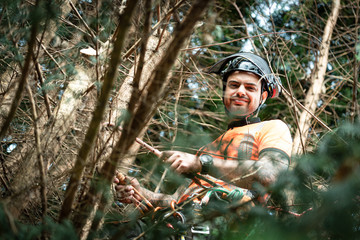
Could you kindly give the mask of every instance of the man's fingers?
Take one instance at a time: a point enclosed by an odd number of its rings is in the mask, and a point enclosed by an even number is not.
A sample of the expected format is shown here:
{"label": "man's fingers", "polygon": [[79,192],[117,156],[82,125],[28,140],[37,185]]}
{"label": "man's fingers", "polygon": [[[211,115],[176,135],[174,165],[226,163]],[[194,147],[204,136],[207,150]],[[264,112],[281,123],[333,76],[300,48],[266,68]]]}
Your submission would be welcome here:
{"label": "man's fingers", "polygon": [[138,197],[140,196],[134,195],[128,195],[126,196],[122,196],[118,198],[118,202],[119,200],[120,202],[129,204],[134,203],[141,202],[141,198]]}
{"label": "man's fingers", "polygon": [[130,189],[127,187],[132,187],[129,185],[115,185],[115,189],[118,191],[125,191],[125,189]]}
{"label": "man's fingers", "polygon": [[118,189],[116,194],[119,201],[125,203],[131,203],[135,200],[134,199],[137,201],[141,201],[141,197],[137,194],[135,192],[133,188],[123,188],[119,190]]}
{"label": "man's fingers", "polygon": [[169,161],[168,163],[170,164],[170,168],[177,172],[177,169],[181,166],[182,162],[183,161],[174,161],[176,160],[175,158],[173,159],[170,158],[168,161]]}
{"label": "man's fingers", "polygon": [[118,178],[116,177],[114,177],[113,182],[113,183],[118,184],[120,182]]}
{"label": "man's fingers", "polygon": [[133,203],[132,199],[124,198],[119,198],[118,201],[122,203],[130,204]]}
{"label": "man's fingers", "polygon": [[166,159],[168,159],[176,152],[172,151],[163,151],[161,156],[161,160],[166,161],[168,160]]}
{"label": "man's fingers", "polygon": [[[186,156],[184,153],[176,151],[166,151],[164,155],[165,156],[163,161],[168,164],[169,164],[170,168],[179,174],[183,174],[182,173],[187,171],[188,167]],[[165,158],[166,157],[168,158]]]}

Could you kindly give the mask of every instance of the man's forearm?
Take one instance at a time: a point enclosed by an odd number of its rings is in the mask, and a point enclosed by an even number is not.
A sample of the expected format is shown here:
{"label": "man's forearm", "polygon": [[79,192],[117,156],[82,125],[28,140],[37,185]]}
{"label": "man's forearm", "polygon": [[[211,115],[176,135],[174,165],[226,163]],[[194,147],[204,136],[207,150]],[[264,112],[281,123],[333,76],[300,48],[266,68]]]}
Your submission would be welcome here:
{"label": "man's forearm", "polygon": [[233,182],[237,186],[248,189],[251,188],[254,182],[258,182],[265,186],[267,186],[275,181],[276,178],[281,171],[286,170],[288,166],[288,162],[286,158],[279,154],[275,152],[276,153],[270,153],[263,156],[257,161],[251,160],[226,160],[214,158],[214,167],[210,170],[210,175],[222,179]]}
{"label": "man's forearm", "polygon": [[219,159],[215,158],[214,161],[214,166],[210,170],[209,174],[217,178],[225,180],[233,183],[239,187],[246,188],[250,188],[252,184],[256,180],[254,175],[250,173],[250,166],[256,162],[250,160],[246,160],[242,161],[241,166],[238,161],[226,160]]}
{"label": "man's forearm", "polygon": [[173,200],[176,200],[173,195],[171,195],[160,193],[156,193],[147,189],[143,188],[141,188],[141,191],[144,197],[151,202],[154,206],[159,207],[166,207],[170,206],[170,202]]}
{"label": "man's forearm", "polygon": [[141,188],[141,191],[144,196],[155,206],[160,207],[169,207],[171,202],[171,201],[175,200],[176,202],[179,198],[184,192],[186,188],[186,184],[190,182],[187,180],[185,180],[185,185],[183,185],[179,187],[178,188],[174,194],[170,195],[171,194],[156,193],[145,188]]}

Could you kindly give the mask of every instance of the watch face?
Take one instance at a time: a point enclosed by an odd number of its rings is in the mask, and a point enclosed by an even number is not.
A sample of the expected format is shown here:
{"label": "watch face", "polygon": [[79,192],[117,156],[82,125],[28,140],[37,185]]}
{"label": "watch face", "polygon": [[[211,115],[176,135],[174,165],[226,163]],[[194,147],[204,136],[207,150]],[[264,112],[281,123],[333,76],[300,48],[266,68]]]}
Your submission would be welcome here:
{"label": "watch face", "polygon": [[203,154],[205,155],[202,155],[200,156],[201,160],[202,163],[205,164],[212,163],[213,159],[213,157],[209,155]]}
{"label": "watch face", "polygon": [[205,154],[204,154],[200,156],[200,159],[199,157],[202,166],[201,173],[204,174],[208,174],[212,165],[213,165],[213,157],[209,155]]}

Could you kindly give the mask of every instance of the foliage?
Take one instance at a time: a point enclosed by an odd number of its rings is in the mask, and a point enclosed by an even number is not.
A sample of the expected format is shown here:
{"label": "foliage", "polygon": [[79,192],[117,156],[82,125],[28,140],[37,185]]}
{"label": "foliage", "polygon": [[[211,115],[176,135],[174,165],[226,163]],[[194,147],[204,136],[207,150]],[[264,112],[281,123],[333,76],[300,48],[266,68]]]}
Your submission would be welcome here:
{"label": "foliage", "polygon": [[[190,204],[184,207],[180,212],[184,213],[188,222],[182,227],[187,227],[190,222],[210,226],[212,239],[280,239],[284,238],[299,239],[357,239],[360,234],[359,230],[360,222],[359,196],[360,192],[359,185],[360,181],[359,174],[360,169],[359,165],[360,155],[359,147],[360,141],[360,123],[358,122],[354,125],[345,122],[334,134],[327,135],[319,144],[317,152],[296,158],[296,166],[283,174],[269,189],[278,201],[272,205],[263,206],[259,205],[247,211],[244,207],[238,209],[215,198],[209,201],[209,205],[203,206],[203,215],[198,215],[194,206]],[[160,224],[153,226],[154,221],[149,221],[150,228],[147,236],[151,239],[158,239],[160,232],[168,230],[168,234],[175,234],[165,227],[160,218]],[[288,190],[293,191],[295,201],[289,207],[288,195],[284,194]],[[178,229],[180,234],[184,231],[179,225]],[[143,230],[148,229],[144,226]]]}
{"label": "foliage", "polygon": [[47,237],[54,240],[69,239],[67,240],[74,239],[72,240],[79,239],[73,227],[69,221],[62,223],[58,223],[50,218],[46,218],[44,222],[39,222],[33,225],[31,224],[25,224],[13,219],[11,215],[6,211],[6,207],[1,203],[0,210],[0,219],[1,223],[0,232],[0,239],[22,239],[26,240],[35,239],[39,239],[43,236]]}
{"label": "foliage", "polygon": [[[236,211],[227,204],[218,202],[212,207],[204,207],[203,211],[206,211],[205,217],[192,218],[193,206],[188,206],[181,210],[186,216],[188,221],[195,221],[199,224],[209,224],[211,228],[213,239],[279,239],[283,238],[300,239],[357,239],[359,235],[360,218],[359,199],[360,190],[359,167],[360,152],[358,146],[360,142],[360,122],[354,125],[345,123],[334,134],[330,134],[321,141],[317,153],[311,154],[297,158],[297,167],[284,173],[270,189],[273,195],[279,195],[284,194],[284,190],[291,189],[296,196],[293,206],[287,206],[285,202],[271,206],[257,206],[248,211],[244,210]],[[30,239],[39,235],[42,228],[51,235],[51,239],[76,239],[73,230],[67,223],[63,225],[47,220],[44,225],[33,226],[16,224],[18,230],[16,234],[12,232],[8,218],[2,209],[1,215],[3,234],[13,234],[11,235],[2,235],[12,238]],[[104,237],[119,234],[125,230],[119,222],[125,219],[117,213],[107,215],[105,226],[99,236]],[[161,223],[161,215],[158,219],[160,223],[151,228],[147,236],[151,239],[158,239],[160,235],[164,237],[177,232],[164,226],[167,221]],[[31,233],[26,236],[30,238],[21,238],[25,232]],[[324,178],[330,179],[324,182],[317,181]],[[294,210],[298,213],[304,213],[299,216],[294,215]],[[153,221],[147,223],[152,227]],[[114,203],[113,208],[119,208]],[[143,226],[143,230],[148,229]]]}

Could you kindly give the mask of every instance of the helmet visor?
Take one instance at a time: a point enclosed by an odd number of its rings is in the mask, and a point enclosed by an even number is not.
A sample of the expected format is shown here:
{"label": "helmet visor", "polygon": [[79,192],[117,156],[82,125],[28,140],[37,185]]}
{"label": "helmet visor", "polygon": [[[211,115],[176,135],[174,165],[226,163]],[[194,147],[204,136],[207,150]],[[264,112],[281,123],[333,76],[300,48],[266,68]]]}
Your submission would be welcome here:
{"label": "helmet visor", "polygon": [[223,69],[222,75],[225,76],[232,72],[237,71],[244,71],[251,72],[259,76],[260,77],[262,77],[264,74],[257,66],[245,58],[241,57],[236,57],[238,58],[233,59],[224,70]]}

